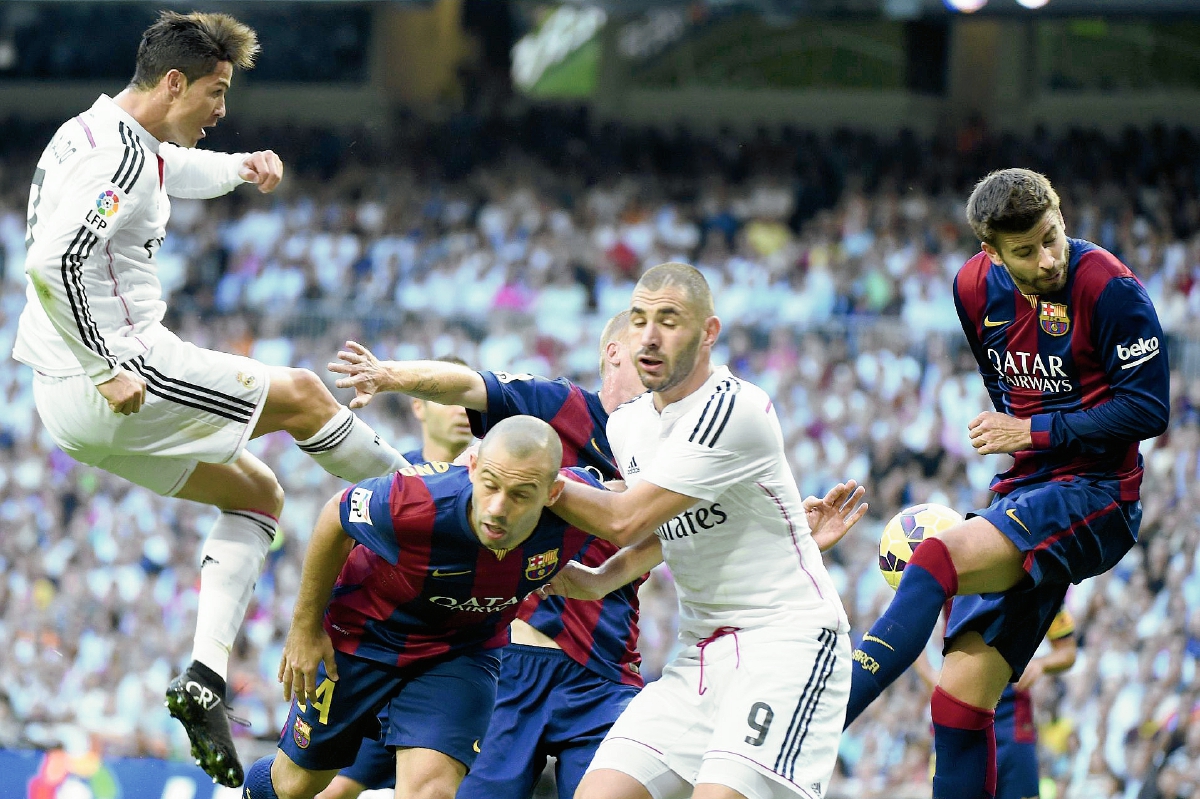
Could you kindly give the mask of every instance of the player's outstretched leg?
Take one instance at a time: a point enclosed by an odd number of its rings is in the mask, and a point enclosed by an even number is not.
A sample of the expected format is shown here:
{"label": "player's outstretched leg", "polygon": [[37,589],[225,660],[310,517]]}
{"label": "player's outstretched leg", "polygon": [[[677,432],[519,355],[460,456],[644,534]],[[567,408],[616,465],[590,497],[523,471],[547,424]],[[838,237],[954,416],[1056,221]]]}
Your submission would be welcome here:
{"label": "player's outstretched leg", "polygon": [[915,661],[927,642],[947,599],[954,596],[958,589],[958,576],[948,548],[940,539],[930,538],[918,545],[911,561],[905,568],[895,596],[882,616],[876,621],[852,655],[853,664],[850,697],[844,726],[848,727],[876,697]]}
{"label": "player's outstretched leg", "polygon": [[295,439],[298,446],[330,474],[351,482],[384,475],[408,465],[399,452],[386,442],[362,419],[345,406],[340,404],[317,375],[308,369],[271,368],[267,402],[253,433],[255,437],[278,430],[285,430]]}

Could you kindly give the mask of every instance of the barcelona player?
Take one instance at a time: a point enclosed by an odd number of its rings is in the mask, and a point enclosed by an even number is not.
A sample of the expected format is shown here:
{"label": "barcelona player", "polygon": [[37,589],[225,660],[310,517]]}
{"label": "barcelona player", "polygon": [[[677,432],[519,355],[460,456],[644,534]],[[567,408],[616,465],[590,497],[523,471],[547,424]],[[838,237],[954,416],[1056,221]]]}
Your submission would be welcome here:
{"label": "barcelona player", "polygon": [[967,217],[983,248],[957,274],[953,288],[960,320],[996,410],[981,413],[969,423],[971,443],[980,454],[1012,453],[1014,465],[993,480],[994,503],[918,546],[890,605],[856,649],[847,725],[919,655],[947,598],[957,596],[947,625],[944,666],[931,702],[937,761],[933,797],[963,799],[996,795],[994,709],[1007,683],[1019,680],[1058,610],[1069,585],[1111,569],[1136,542],[1141,516],[1139,492],[1143,471],[1138,442],[1162,434],[1168,423],[1169,372],[1162,328],[1143,285],[1115,256],[1087,241],[1067,237],[1058,197],[1046,177],[1023,168],[992,172],[976,186],[967,203]]}
{"label": "barcelona player", "polygon": [[[397,795],[449,798],[475,760],[492,712],[501,662],[496,650],[508,642],[508,628],[523,597],[544,583],[586,544],[587,536],[544,509],[560,492],[561,443],[550,425],[531,417],[516,417],[496,425],[464,468],[442,463],[406,468],[391,476],[361,481],[327,503],[318,520],[306,553],[292,625],[285,643],[279,674],[287,701],[295,697],[275,756],[260,759],[248,771],[245,794],[254,799],[311,799],[344,767],[352,763],[364,735],[373,735],[396,750]],[[567,471],[568,479],[599,485],[589,474]]]}
{"label": "barcelona player", "polygon": [[[504,650],[496,708],[476,762],[459,790],[459,798],[524,799],[530,795],[549,755],[555,757],[559,799],[569,799],[607,729],[643,683],[637,649],[638,579],[602,599],[588,602],[531,596],[524,601],[512,626],[512,645]],[[474,432],[482,437],[503,420],[526,413],[544,420],[561,436],[564,466],[581,466],[607,481],[618,476],[604,430],[610,411],[643,391],[627,347],[628,312],[610,319],[601,335],[599,392],[590,392],[567,380],[473,370],[450,363],[377,361],[367,349],[351,341],[331,369],[347,376],[338,385],[357,389],[356,408],[367,403],[376,391],[401,391],[442,407],[465,406]],[[364,789],[389,787],[395,780],[394,759],[378,740],[367,740],[356,759],[321,795],[322,799],[351,799]],[[584,564],[598,565],[618,548],[594,538],[578,556]]]}
{"label": "barcelona player", "polygon": [[[1034,722],[1031,689],[1043,676],[1064,672],[1074,665],[1078,650],[1073,616],[1063,607],[1054,618],[1045,639],[1049,645],[1049,652],[1032,658],[1018,682],[1006,687],[995,710],[995,729],[997,772],[996,799],[1036,799],[1041,791],[1037,751],[1037,729]],[[937,686],[937,675],[923,655],[916,663],[918,673],[931,690]]]}

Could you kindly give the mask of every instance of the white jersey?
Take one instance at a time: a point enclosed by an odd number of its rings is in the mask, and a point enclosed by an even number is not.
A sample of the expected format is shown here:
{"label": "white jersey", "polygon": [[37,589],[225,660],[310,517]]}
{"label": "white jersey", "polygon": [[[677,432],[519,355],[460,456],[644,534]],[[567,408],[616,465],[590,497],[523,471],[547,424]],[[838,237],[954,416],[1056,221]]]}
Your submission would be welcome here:
{"label": "white jersey", "polygon": [[686,644],[709,636],[720,627],[748,629],[776,626],[805,632],[825,628],[845,632],[849,629],[846,615],[809,530],[798,489],[786,461],[781,427],[769,397],[759,387],[732,376],[727,367],[719,367],[701,389],[657,412],[650,392],[618,408],[609,419],[607,435],[627,485],[644,481],[699,500],[688,510],[655,531],[677,588],[680,606],[680,637]]}
{"label": "white jersey", "polygon": [[31,187],[26,244],[27,303],[19,322],[13,357],[46,375],[65,376],[86,373],[95,385],[114,377],[120,365],[146,352],[163,331],[164,303],[154,255],[163,241],[171,207],[168,197],[207,198],[224,194],[243,182],[237,172],[246,155],[206,152],[159,142],[108,96],[102,95],[89,110],[63,123],[39,159]]}

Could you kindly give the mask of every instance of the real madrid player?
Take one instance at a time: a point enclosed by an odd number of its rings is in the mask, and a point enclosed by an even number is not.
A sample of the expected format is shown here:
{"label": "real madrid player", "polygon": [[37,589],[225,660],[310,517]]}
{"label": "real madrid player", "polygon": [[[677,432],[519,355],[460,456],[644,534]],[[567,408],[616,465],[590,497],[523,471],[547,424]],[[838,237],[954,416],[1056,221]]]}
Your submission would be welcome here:
{"label": "real madrid player", "polygon": [[[577,526],[626,547],[597,569],[569,563],[546,592],[584,599],[605,594],[666,559],[679,592],[681,651],[657,680],[637,695],[607,734],[580,785],[576,799],[634,799],[696,796],[706,799],[773,799],[822,796],[833,771],[850,681],[850,647],[845,613],[810,532],[809,520],[784,455],[782,433],[770,398],[759,388],[710,363],[711,352],[720,331],[709,286],[696,268],[671,262],[648,270],[635,287],[630,308],[631,346],[642,383],[650,391],[614,411],[607,428],[609,442],[628,489],[620,494],[566,484],[553,510]],[[846,530],[867,510],[853,505],[863,492],[842,486],[844,500],[827,509]]]}
{"label": "real madrid player", "polygon": [[1061,604],[1068,586],[1111,569],[1136,542],[1141,519],[1140,488],[1143,472],[1138,442],[1161,434],[1168,427],[1169,375],[1163,330],[1142,283],[1114,255],[1087,241],[1068,238],[1058,196],[1045,176],[1022,168],[993,172],[978,183],[967,202],[967,219],[983,246],[956,274],[954,293],[960,321],[996,410],[980,413],[969,425],[972,444],[980,454],[1013,453],[1012,467],[992,480],[993,504],[918,546],[902,576],[895,597],[856,651],[848,724],[913,662],[927,640],[947,599],[956,596],[947,625],[944,664],[931,703],[936,759],[934,798],[974,799],[996,795],[995,708],[1007,683],[1020,679]]}
{"label": "real madrid player", "polygon": [[320,379],[308,370],[269,367],[244,357],[202,349],[182,341],[162,324],[165,308],[154,255],[164,240],[171,197],[212,198],[249,182],[266,194],[279,186],[284,166],[273,151],[226,154],[191,149],[223,117],[234,68],[250,68],[259,49],[255,32],[228,15],[164,13],[142,36],[132,83],[114,98],[102,95],[92,107],[62,125],[41,156],[34,174],[28,207],[27,304],[21,316],[13,356],[34,369],[34,396],[43,424],[65,453],[159,493],[214,505],[222,511],[202,550],[202,575],[193,661],[167,690],[168,707],[187,729],[195,756],[210,775],[227,786],[240,785],[243,774],[231,741],[224,699],[229,654],[276,528],[284,494],[271,470],[243,449],[250,438],[285,429],[327,472],[351,481],[389,472],[407,462],[329,393]]}

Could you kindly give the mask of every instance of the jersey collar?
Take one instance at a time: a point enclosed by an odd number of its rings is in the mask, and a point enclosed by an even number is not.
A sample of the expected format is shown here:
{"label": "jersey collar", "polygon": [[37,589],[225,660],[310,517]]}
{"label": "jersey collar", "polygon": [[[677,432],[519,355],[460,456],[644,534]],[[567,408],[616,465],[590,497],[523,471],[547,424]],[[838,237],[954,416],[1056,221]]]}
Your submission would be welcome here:
{"label": "jersey collar", "polygon": [[151,134],[133,117],[123,109],[107,94],[102,94],[94,103],[93,110],[100,114],[111,117],[122,122],[136,133],[141,141],[151,152],[158,153],[161,142]]}
{"label": "jersey collar", "polygon": [[[713,372],[705,383],[695,391],[687,396],[664,407],[659,414],[660,418],[678,417],[686,413],[701,402],[706,400],[712,393],[718,383],[732,376],[727,366],[722,365],[714,368]],[[651,401],[649,406],[653,409],[653,402]]]}

